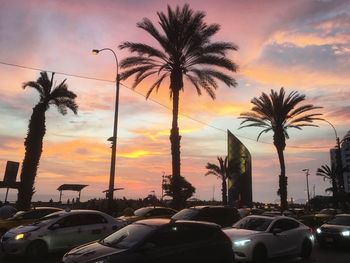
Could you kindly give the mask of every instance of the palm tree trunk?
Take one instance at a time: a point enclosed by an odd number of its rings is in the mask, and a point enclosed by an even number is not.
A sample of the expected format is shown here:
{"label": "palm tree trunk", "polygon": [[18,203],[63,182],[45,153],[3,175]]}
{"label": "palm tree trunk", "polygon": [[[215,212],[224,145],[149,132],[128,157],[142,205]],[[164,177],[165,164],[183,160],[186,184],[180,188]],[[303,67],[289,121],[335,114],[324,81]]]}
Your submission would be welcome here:
{"label": "palm tree trunk", "polygon": [[27,137],[24,142],[25,148],[25,154],[22,166],[20,178],[21,179],[20,186],[18,190],[18,206],[19,210],[27,210],[30,208],[31,202],[32,197],[35,191],[34,185],[38,167],[42,151],[43,143],[43,138],[45,134],[46,130],[45,123],[45,113],[46,109],[43,104],[38,104],[33,108],[33,112],[29,123]]}
{"label": "palm tree trunk", "polygon": [[332,178],[332,184],[333,202],[334,208],[338,208],[338,195],[339,197],[338,192],[337,182],[335,178]]}
{"label": "palm tree trunk", "polygon": [[278,155],[280,166],[279,184],[279,188],[278,193],[280,196],[281,207],[281,211],[285,211],[288,207],[287,198],[287,181],[285,165],[284,154],[284,150],[286,145],[285,143],[285,139],[283,135],[276,132],[275,131],[274,138],[274,144],[276,148]]}
{"label": "palm tree trunk", "polygon": [[227,205],[227,187],[226,178],[224,177],[222,177],[222,201],[223,205]]}
{"label": "palm tree trunk", "polygon": [[172,127],[170,135],[171,148],[172,160],[172,174],[174,181],[174,190],[173,207],[176,209],[180,209],[182,205],[180,194],[180,190],[179,179],[181,174],[180,171],[180,144],[181,136],[179,135],[178,120],[179,97],[179,91],[175,90],[172,95],[173,97],[173,114]]}

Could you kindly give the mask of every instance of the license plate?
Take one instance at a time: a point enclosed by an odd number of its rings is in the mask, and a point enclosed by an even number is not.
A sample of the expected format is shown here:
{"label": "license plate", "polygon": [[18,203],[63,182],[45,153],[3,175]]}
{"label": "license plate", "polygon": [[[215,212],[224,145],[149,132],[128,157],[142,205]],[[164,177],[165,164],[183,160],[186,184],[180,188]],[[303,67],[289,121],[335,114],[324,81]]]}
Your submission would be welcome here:
{"label": "license plate", "polygon": [[333,242],[334,241],[333,238],[330,238],[328,237],[324,240],[327,242]]}

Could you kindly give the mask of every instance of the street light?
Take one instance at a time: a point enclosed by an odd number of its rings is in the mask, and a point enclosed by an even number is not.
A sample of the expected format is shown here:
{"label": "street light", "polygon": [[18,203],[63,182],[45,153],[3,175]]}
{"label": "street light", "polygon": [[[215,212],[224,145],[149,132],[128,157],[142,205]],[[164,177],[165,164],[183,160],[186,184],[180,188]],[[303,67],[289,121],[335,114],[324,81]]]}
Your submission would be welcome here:
{"label": "street light", "polygon": [[304,169],[301,171],[304,171],[306,176],[307,191],[307,203],[309,204],[310,199],[309,190],[308,175],[309,177],[309,169]]}
{"label": "street light", "polygon": [[105,50],[112,52],[115,58],[116,66],[116,88],[115,105],[114,120],[113,133],[113,137],[111,138],[112,146],[111,162],[110,171],[109,185],[108,192],[107,191],[108,198],[107,209],[109,213],[112,213],[112,209],[113,197],[115,188],[114,187],[115,173],[116,153],[117,135],[118,117],[119,95],[119,87],[120,79],[119,70],[118,72],[119,66],[117,56],[115,52],[112,49],[108,48],[104,48],[99,50],[97,49],[93,49],[92,52],[95,55],[99,54],[102,51],[107,51]]}

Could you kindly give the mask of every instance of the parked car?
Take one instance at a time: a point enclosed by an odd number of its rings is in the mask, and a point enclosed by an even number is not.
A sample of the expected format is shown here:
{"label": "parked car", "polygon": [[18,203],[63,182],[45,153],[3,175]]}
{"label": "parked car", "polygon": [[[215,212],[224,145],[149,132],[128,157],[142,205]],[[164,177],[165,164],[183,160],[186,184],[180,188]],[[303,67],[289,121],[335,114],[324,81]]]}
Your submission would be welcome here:
{"label": "parked car", "polygon": [[327,208],[326,209],[322,209],[322,210],[316,213],[307,215],[300,216],[300,221],[304,223],[306,225],[314,229],[315,230],[323,224],[332,219],[338,214],[342,213],[343,212],[339,209]]}
{"label": "parked car", "polygon": [[134,211],[133,215],[129,216],[122,216],[117,218],[124,221],[128,224],[132,223],[139,220],[155,218],[169,218],[173,216],[173,215],[177,213],[177,211],[173,209],[165,207],[155,207],[151,206],[149,207],[145,207],[138,209]]}
{"label": "parked car", "polygon": [[339,246],[350,246],[350,214],[338,214],[331,220],[324,224],[319,228],[317,228],[316,233],[316,237],[319,245],[322,247],[326,245]]}
{"label": "parked car", "polygon": [[240,219],[240,216],[237,209],[232,207],[224,206],[195,206],[197,207],[192,207],[184,209],[180,211],[171,217],[172,221],[181,220],[202,221],[215,223],[223,227],[230,227],[236,222]]}
{"label": "parked car", "polygon": [[214,262],[227,263],[234,261],[234,256],[229,238],[222,232],[219,226],[215,224],[202,222],[180,221],[173,222],[168,219],[149,219],[136,222],[125,227],[101,240],[75,248],[64,255],[63,260],[64,263],[82,262],[102,262],[106,263],[111,262],[136,263],[176,263],[180,262],[189,263],[199,262],[204,263],[210,263]]}
{"label": "parked car", "polygon": [[53,207],[37,207],[27,211],[20,211],[18,212],[13,216],[7,219],[0,220],[0,237],[6,232],[10,229],[15,227],[17,226],[24,225],[32,223],[40,218],[52,213],[59,211],[62,211],[62,209]]}
{"label": "parked car", "polygon": [[33,257],[41,257],[48,252],[66,250],[79,245],[102,238],[114,232],[125,225],[125,223],[110,216],[102,212],[91,210],[73,210],[71,211],[62,211],[53,213],[42,218],[38,221],[32,224],[17,227],[11,229],[2,236],[1,241],[1,246],[5,254],[26,254]]}
{"label": "parked car", "polygon": [[229,236],[232,241],[233,250],[235,253],[235,259],[244,260],[255,262],[266,262],[267,258],[291,255],[297,255],[306,258],[310,257],[314,243],[314,237],[311,229],[295,219],[290,217],[282,216],[277,216],[273,217],[267,216],[252,215],[244,218],[239,221],[230,228],[224,229],[225,234]]}

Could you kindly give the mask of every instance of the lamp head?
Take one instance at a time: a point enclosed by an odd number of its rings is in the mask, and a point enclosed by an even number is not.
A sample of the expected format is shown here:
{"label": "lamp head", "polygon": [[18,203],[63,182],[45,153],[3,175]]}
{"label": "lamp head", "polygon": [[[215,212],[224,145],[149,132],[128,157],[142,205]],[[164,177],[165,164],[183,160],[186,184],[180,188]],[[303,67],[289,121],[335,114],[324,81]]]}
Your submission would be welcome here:
{"label": "lamp head", "polygon": [[96,55],[101,51],[97,49],[93,49],[92,52],[93,55]]}
{"label": "lamp head", "polygon": [[309,169],[304,169],[301,171],[309,171]]}

